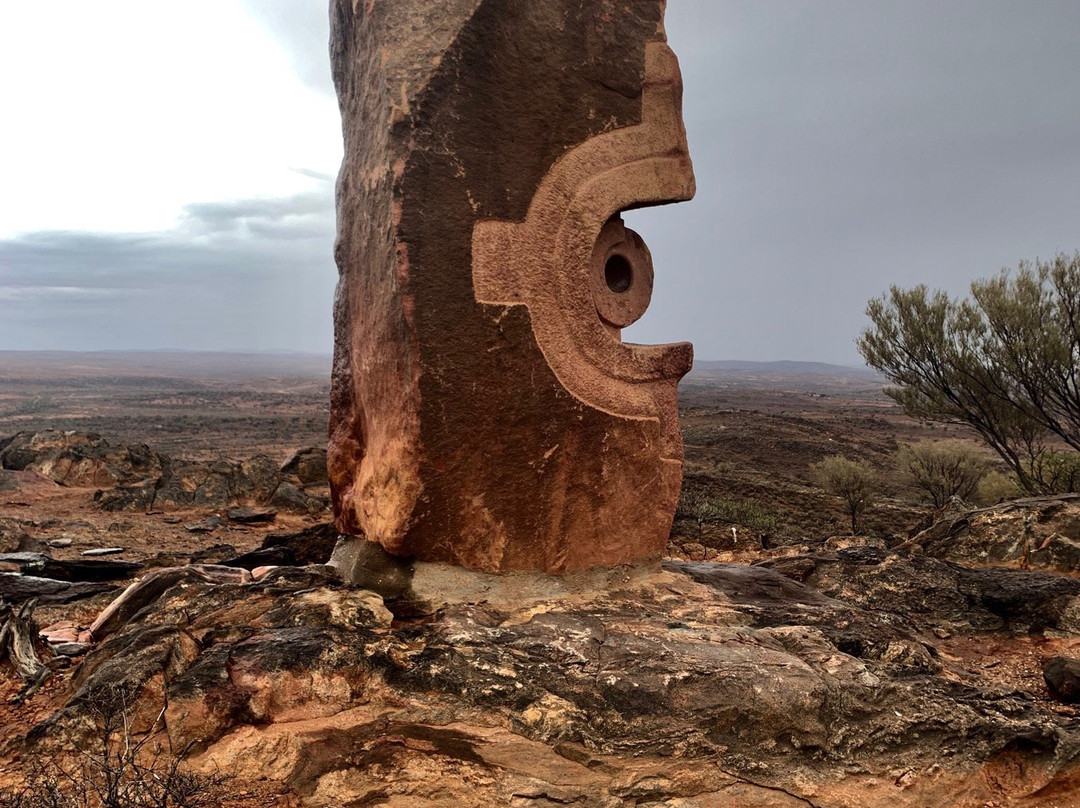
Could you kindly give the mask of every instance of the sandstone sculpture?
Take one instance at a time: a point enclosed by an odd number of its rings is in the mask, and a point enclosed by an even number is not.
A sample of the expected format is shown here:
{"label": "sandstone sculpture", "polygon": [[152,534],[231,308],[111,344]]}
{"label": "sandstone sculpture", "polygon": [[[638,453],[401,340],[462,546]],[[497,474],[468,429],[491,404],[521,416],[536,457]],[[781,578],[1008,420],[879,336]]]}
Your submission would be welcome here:
{"label": "sandstone sculpture", "polygon": [[394,555],[488,571],[535,570],[558,573],[658,558],[664,548],[681,482],[682,448],[676,409],[676,386],[693,361],[690,344],[647,346],[622,343],[619,331],[643,314],[652,290],[651,257],[640,237],[622,225],[621,211],[691,198],[695,185],[681,115],[681,78],[663,31],[664,0],[447,0],[333,0],[331,54],[344,123],[345,155],[339,182],[336,257],[341,275],[335,303],[335,351],[328,464],[338,529],[367,537]]}

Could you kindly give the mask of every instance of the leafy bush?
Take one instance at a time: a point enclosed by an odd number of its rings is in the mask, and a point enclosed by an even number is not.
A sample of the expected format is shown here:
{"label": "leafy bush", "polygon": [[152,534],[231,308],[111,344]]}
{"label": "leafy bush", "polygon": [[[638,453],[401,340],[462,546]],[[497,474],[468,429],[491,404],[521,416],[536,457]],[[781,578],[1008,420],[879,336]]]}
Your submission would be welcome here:
{"label": "leafy bush", "polygon": [[1045,448],[1028,459],[1028,472],[1031,477],[1040,481],[1040,489],[1042,493],[1053,494],[1069,493],[1080,491],[1080,454],[1069,451],[1059,451],[1052,448]]}
{"label": "leafy bush", "polygon": [[897,463],[902,476],[931,502],[935,508],[943,508],[954,496],[964,500],[972,498],[987,470],[987,462],[983,455],[968,443],[960,440],[941,440],[937,441],[924,441],[901,447],[896,454]]}
{"label": "leafy bush", "polygon": [[836,454],[810,466],[811,476],[815,483],[829,493],[840,498],[844,501],[847,513],[850,518],[852,535],[857,533],[859,519],[875,498],[878,488],[878,480],[876,472],[864,461],[853,461]]}

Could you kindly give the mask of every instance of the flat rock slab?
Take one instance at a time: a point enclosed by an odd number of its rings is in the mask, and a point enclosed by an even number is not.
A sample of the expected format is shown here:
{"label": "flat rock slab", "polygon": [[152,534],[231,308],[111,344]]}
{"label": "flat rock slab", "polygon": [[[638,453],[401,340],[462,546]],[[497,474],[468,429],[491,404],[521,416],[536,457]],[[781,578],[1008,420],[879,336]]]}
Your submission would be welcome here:
{"label": "flat rock slab", "polygon": [[42,604],[58,604],[70,602],[115,589],[115,585],[104,582],[71,582],[14,573],[0,573],[0,599],[10,602],[19,603],[37,597]]}
{"label": "flat rock slab", "polygon": [[59,656],[75,657],[84,655],[90,651],[93,646],[89,643],[71,642],[65,642],[50,646],[53,652]]}
{"label": "flat rock slab", "polygon": [[16,553],[0,554],[0,562],[4,562],[17,564],[22,574],[71,582],[88,581],[108,581],[128,578],[143,567],[140,563],[92,559],[84,560],[60,560],[41,553],[20,552]]}
{"label": "flat rock slab", "polygon": [[231,521],[243,524],[266,524],[272,522],[276,519],[277,511],[270,508],[234,508],[226,511],[226,517]]}
{"label": "flat rock slab", "polygon": [[226,526],[226,522],[219,517],[213,516],[206,519],[201,522],[185,525],[185,530],[194,533],[210,533],[218,529]]}

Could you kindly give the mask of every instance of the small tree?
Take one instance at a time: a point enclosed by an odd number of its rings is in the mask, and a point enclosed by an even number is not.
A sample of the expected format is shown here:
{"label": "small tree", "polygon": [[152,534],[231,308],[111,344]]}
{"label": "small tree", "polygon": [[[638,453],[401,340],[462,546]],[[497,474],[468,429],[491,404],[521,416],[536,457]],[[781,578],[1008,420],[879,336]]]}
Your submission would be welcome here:
{"label": "small tree", "polygon": [[908,290],[893,287],[887,296],[869,302],[867,312],[872,324],[859,338],[857,346],[869,365],[881,371],[896,387],[885,390],[910,415],[934,421],[965,424],[975,430],[1008,465],[1021,488],[1030,493],[1052,493],[1063,484],[1060,457],[1047,455],[1047,438],[1054,436],[1073,451],[1066,454],[1080,453],[1080,255],[1059,254],[1049,262],[1021,263],[1015,274],[1005,271],[993,279],[972,282],[970,299],[954,300],[942,291],[930,293],[924,285]]}
{"label": "small tree", "polygon": [[938,441],[924,441],[901,447],[896,454],[898,466],[903,477],[928,498],[935,508],[942,508],[954,497],[970,499],[977,490],[980,482],[987,471],[986,459],[972,446],[962,440],[942,440]]}
{"label": "small tree", "polygon": [[815,483],[829,493],[841,498],[845,503],[851,522],[851,531],[853,535],[858,532],[858,520],[873,501],[878,487],[876,472],[864,461],[853,461],[837,455],[828,457],[810,467],[811,476]]}

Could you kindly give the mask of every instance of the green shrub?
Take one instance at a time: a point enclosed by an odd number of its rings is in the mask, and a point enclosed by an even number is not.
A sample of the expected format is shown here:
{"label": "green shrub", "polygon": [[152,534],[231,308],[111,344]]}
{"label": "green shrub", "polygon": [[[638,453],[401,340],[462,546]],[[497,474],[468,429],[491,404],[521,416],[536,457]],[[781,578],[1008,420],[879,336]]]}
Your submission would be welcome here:
{"label": "green shrub", "polygon": [[681,499],[675,517],[696,523],[699,535],[707,527],[714,527],[724,525],[736,525],[750,528],[760,533],[770,532],[776,528],[779,522],[777,513],[752,500],[735,500],[716,497],[705,494],[690,494]]}
{"label": "green shrub", "polygon": [[971,498],[987,470],[987,459],[969,443],[959,440],[928,441],[900,447],[896,454],[896,460],[902,476],[937,508],[943,508],[954,496],[964,500]]}
{"label": "green shrub", "polygon": [[829,493],[842,499],[845,504],[847,513],[850,518],[852,535],[857,533],[859,519],[875,498],[879,486],[876,472],[864,460],[853,461],[836,454],[810,466],[811,476],[815,483]]}
{"label": "green shrub", "polygon": [[995,470],[990,470],[983,478],[978,486],[975,498],[976,503],[981,506],[988,506],[1016,498],[1022,495],[1022,491],[1012,477]]}

